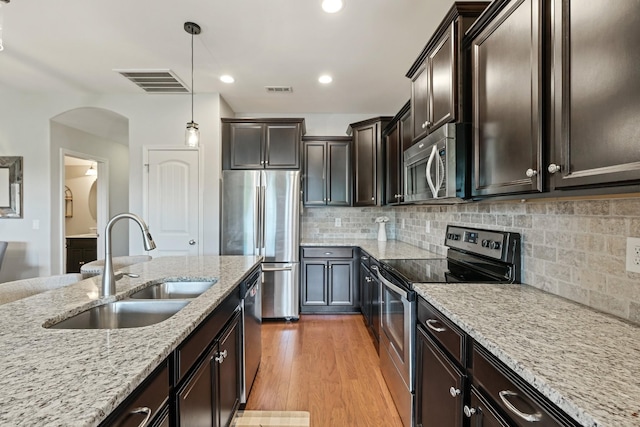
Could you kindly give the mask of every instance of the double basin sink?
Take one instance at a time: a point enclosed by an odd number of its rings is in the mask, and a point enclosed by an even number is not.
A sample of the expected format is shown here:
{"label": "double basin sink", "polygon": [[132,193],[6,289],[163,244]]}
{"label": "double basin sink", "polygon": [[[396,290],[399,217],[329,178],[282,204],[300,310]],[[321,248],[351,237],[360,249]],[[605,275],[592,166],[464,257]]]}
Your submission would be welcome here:
{"label": "double basin sink", "polygon": [[204,281],[167,281],[152,284],[132,294],[127,299],[113,302],[93,307],[76,315],[49,326],[54,329],[108,329],[131,328],[147,326],[164,321],[185,307],[192,299],[197,297],[213,286],[218,280]]}

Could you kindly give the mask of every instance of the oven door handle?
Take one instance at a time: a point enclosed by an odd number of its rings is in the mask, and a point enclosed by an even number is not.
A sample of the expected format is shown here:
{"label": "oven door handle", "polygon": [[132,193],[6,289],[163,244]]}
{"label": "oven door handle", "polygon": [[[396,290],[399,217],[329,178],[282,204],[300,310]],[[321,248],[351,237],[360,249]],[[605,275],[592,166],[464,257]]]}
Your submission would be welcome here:
{"label": "oven door handle", "polygon": [[398,294],[404,299],[408,301],[410,300],[410,293],[407,291],[399,287],[388,280],[383,276],[379,270],[378,270],[377,274],[379,279],[384,285],[385,286],[389,288]]}

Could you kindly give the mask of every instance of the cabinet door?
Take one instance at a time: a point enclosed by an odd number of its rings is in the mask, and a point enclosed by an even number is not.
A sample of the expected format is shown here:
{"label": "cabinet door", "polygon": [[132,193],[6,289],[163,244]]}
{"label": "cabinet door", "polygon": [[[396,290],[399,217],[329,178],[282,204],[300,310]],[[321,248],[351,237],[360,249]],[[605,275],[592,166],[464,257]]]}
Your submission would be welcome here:
{"label": "cabinet door", "polygon": [[355,179],[355,206],[376,206],[377,176],[377,145],[378,123],[374,123],[360,128],[356,128],[354,134],[354,161],[355,169],[354,173]]}
{"label": "cabinet door", "polygon": [[264,148],[264,126],[260,124],[234,123],[229,123],[229,138],[230,136],[229,147],[231,160],[230,169],[259,169],[264,167],[264,158],[263,154]]}
{"label": "cabinet door", "polygon": [[417,358],[416,363],[417,369],[416,400],[417,404],[416,411],[416,425],[425,427],[430,426],[436,427],[445,426],[462,426],[463,421],[464,379],[463,373],[449,361],[422,329],[418,327],[417,340]]}
{"label": "cabinet door", "polygon": [[400,203],[402,192],[400,189],[400,169],[402,153],[400,145],[400,127],[398,122],[386,136],[384,142],[386,155],[385,160],[386,166],[385,205]]}
{"label": "cabinet door", "polygon": [[238,312],[222,335],[219,342],[218,358],[216,374],[217,409],[218,423],[218,427],[225,427],[229,426],[235,413],[239,406],[240,400],[241,353],[241,342],[240,313]]}
{"label": "cabinet door", "polygon": [[266,168],[273,169],[300,169],[300,129],[299,125],[272,125],[268,124],[266,127],[266,146],[264,162]]}
{"label": "cabinet door", "polygon": [[401,163],[402,168],[403,154],[405,150],[412,146],[413,139],[411,123],[411,111],[409,111],[400,119],[400,123],[401,151],[400,155]]}
{"label": "cabinet door", "polygon": [[353,280],[353,274],[352,261],[328,261],[328,265],[329,275],[328,279],[329,299],[329,305],[334,306],[355,306],[355,284]]}
{"label": "cabinet door", "polygon": [[361,306],[361,311],[365,320],[366,325],[369,326],[371,325],[371,306],[370,291],[371,273],[368,268],[366,268],[364,264],[360,263],[360,281],[361,297],[362,301]]}
{"label": "cabinet door", "polygon": [[473,89],[473,196],[537,192],[543,191],[540,169],[542,140],[541,99],[542,63],[541,59],[542,37],[539,0],[511,0],[501,11],[472,41]]}
{"label": "cabinet door", "polygon": [[456,65],[457,61],[455,47],[455,21],[447,31],[429,56],[428,62],[429,66],[428,74],[429,78],[429,85],[428,89],[429,95],[429,116],[427,122],[427,130],[435,129],[446,123],[456,120],[456,107],[455,102],[456,96]]}
{"label": "cabinet door", "polygon": [[326,204],[326,155],[326,142],[305,142],[303,146],[304,168],[303,201],[306,206],[320,206]]}
{"label": "cabinet door", "polygon": [[320,306],[328,304],[328,299],[326,281],[326,274],[327,266],[325,261],[311,261],[303,260],[302,271],[302,279],[301,306]]}
{"label": "cabinet door", "polygon": [[553,120],[555,149],[551,156],[549,172],[553,173],[551,181],[552,187],[562,189],[575,186],[622,183],[640,180],[640,151],[638,147],[640,128],[638,117],[640,98],[640,51],[637,44],[640,39],[640,15],[638,11],[638,2],[634,0],[618,0],[614,2],[603,0],[580,1],[574,0],[556,0],[553,27],[553,57],[555,112]]}
{"label": "cabinet door", "polygon": [[417,72],[412,79],[411,112],[412,118],[413,140],[414,142],[426,135],[428,131],[427,127],[427,123],[429,119],[429,87],[428,64],[428,58]]}
{"label": "cabinet door", "polygon": [[470,406],[465,411],[466,416],[471,419],[471,425],[474,427],[509,427],[509,425],[485,399],[481,397],[480,393],[476,389],[472,387],[471,392]]}
{"label": "cabinet door", "polygon": [[326,192],[328,205],[343,206],[351,206],[351,172],[350,143],[346,142],[327,142],[327,187]]}
{"label": "cabinet door", "polygon": [[215,346],[208,353],[197,369],[188,381],[179,390],[176,397],[178,409],[177,418],[181,427],[215,427],[216,417],[214,417],[215,413],[215,407],[213,389],[213,381],[215,358],[219,349]]}

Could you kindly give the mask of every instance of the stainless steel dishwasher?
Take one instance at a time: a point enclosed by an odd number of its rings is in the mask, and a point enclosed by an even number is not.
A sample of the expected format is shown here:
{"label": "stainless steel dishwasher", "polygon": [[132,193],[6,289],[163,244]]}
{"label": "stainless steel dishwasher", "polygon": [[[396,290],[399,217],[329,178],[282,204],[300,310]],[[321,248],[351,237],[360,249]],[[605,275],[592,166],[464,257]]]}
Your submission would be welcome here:
{"label": "stainless steel dishwasher", "polygon": [[260,364],[262,345],[261,333],[262,315],[262,301],[261,297],[262,281],[262,273],[260,268],[244,282],[242,306],[243,318],[242,324],[244,345],[243,348],[243,362],[244,369],[242,377],[241,392],[241,405],[246,404],[248,396],[256,376]]}

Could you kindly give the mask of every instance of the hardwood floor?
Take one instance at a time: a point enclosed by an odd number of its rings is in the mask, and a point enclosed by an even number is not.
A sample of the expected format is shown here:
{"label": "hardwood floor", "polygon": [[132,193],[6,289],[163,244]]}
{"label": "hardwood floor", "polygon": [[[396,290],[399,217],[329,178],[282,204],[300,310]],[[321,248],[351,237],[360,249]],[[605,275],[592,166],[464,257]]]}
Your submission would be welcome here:
{"label": "hardwood floor", "polygon": [[378,355],[365,326],[361,315],[302,315],[298,322],[264,322],[262,328],[263,351],[260,368],[246,406],[249,410],[301,410],[310,412],[311,427],[358,426],[369,426],[402,427],[401,421],[380,371]]}

